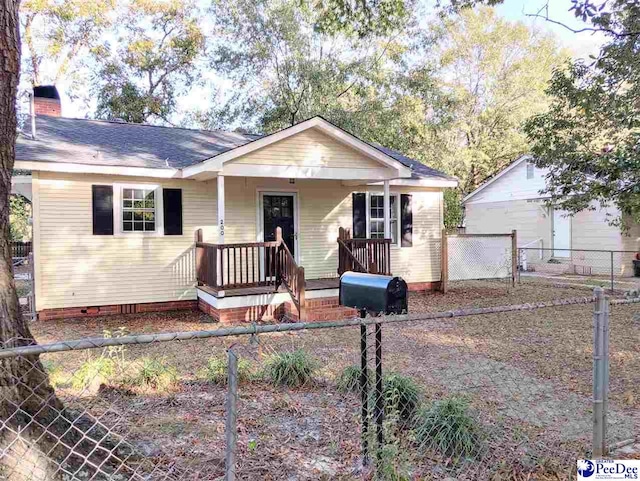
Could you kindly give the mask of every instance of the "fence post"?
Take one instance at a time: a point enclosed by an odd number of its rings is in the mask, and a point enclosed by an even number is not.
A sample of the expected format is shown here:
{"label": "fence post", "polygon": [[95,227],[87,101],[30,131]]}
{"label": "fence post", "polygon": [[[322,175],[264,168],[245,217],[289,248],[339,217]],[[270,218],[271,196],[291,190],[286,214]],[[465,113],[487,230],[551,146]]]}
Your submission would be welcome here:
{"label": "fence post", "polygon": [[512,287],[515,287],[516,281],[516,277],[518,270],[518,260],[517,237],[517,231],[512,229],[511,240],[512,258],[511,267]]}
{"label": "fence post", "polygon": [[593,458],[602,458],[606,453],[606,412],[608,401],[608,372],[609,368],[608,351],[609,338],[608,324],[609,309],[608,302],[604,295],[604,290],[597,286],[594,290],[595,302],[594,309],[593,368]]}
{"label": "fence post", "polygon": [[[377,444],[377,456],[378,464],[382,463],[382,453],[384,446],[383,432],[384,410],[383,390],[382,371],[382,337],[381,324],[376,322],[375,327],[375,351],[376,371],[375,375],[376,379],[376,388],[375,411],[376,424]],[[379,465],[377,469],[381,469]]]}
{"label": "fence post", "polygon": [[35,273],[34,254],[31,250],[28,255],[28,262],[30,282],[30,293],[27,298],[28,302],[30,321],[37,321],[36,300],[36,290]]}
{"label": "fence post", "polygon": [[[361,341],[360,345],[361,353],[361,365],[360,380],[361,402],[362,441],[363,463],[363,467],[369,464],[368,442],[368,422],[369,412],[368,408],[369,394],[368,364],[367,353],[367,325],[363,323],[360,325]],[[366,312],[362,309],[359,314],[363,320],[366,316]]]}
{"label": "fence post", "polygon": [[238,359],[232,347],[228,348],[228,387],[226,411],[226,421],[225,438],[226,442],[225,481],[235,481],[236,477],[236,466],[237,430],[237,401],[238,379]]}
{"label": "fence post", "polygon": [[610,255],[611,279],[611,292],[613,295],[614,289],[614,251],[610,251]]}
{"label": "fence post", "polygon": [[443,228],[441,238],[441,284],[440,288],[442,293],[444,294],[447,292],[448,282],[448,248],[447,233],[445,228]]}

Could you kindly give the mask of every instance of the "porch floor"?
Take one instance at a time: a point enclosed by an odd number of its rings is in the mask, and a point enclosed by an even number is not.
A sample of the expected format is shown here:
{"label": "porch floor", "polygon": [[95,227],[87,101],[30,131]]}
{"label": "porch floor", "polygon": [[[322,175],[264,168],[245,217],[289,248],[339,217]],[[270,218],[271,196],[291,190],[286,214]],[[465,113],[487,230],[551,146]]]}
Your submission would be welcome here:
{"label": "porch floor", "polygon": [[[233,297],[274,293],[273,286],[255,286],[253,287],[243,287],[224,290],[224,297]],[[305,285],[305,290],[307,291],[327,289],[335,289],[339,287],[339,278],[329,278],[327,279],[307,279]],[[218,290],[212,288],[207,286],[198,286],[197,288],[214,296],[214,297],[218,297]],[[285,286],[280,286],[277,292],[287,292]]]}

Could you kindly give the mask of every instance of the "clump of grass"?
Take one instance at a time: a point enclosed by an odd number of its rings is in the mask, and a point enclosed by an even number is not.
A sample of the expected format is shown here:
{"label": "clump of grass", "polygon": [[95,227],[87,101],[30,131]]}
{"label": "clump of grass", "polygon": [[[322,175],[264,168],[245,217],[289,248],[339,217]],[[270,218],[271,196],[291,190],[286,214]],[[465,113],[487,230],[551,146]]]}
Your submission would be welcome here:
{"label": "clump of grass", "polygon": [[290,387],[299,387],[312,382],[314,374],[318,368],[318,363],[303,350],[297,350],[293,352],[278,353],[272,356],[268,359],[265,367],[265,375],[274,385],[284,385]]}
{"label": "clump of grass", "polygon": [[74,374],[71,380],[71,386],[77,390],[83,390],[92,386],[100,387],[100,384],[107,383],[114,374],[115,370],[115,363],[110,359],[102,356],[97,358],[86,360]]}
{"label": "clump of grass", "polygon": [[395,412],[401,422],[406,422],[412,419],[417,410],[420,400],[420,390],[417,384],[412,378],[395,373],[391,373],[383,377],[383,396],[385,411],[387,416]]}
{"label": "clump of grass", "polygon": [[44,360],[42,363],[43,367],[49,378],[50,385],[55,388],[65,386],[69,384],[69,380],[65,378],[65,374],[61,366],[52,361],[48,360]]}
{"label": "clump of grass", "polygon": [[474,418],[470,415],[468,402],[463,399],[455,397],[434,402],[429,408],[421,411],[417,416],[415,432],[417,441],[424,447],[431,447],[435,448],[445,455],[453,458],[468,457],[475,457],[479,453],[482,441],[480,427]]}
{"label": "clump of grass", "polygon": [[168,365],[164,360],[152,358],[143,358],[140,368],[137,374],[132,380],[133,384],[145,387],[149,387],[160,391],[168,389],[176,383],[178,378],[175,367]]}
{"label": "clump of grass", "polygon": [[[337,381],[337,389],[341,392],[360,392],[360,381],[361,367],[356,365],[346,366],[339,375]],[[370,386],[374,379],[374,374],[371,370],[367,369],[367,380]]]}
{"label": "clump of grass", "polygon": [[[223,385],[228,382],[228,360],[224,357],[212,357],[207,361],[207,365],[204,372],[204,377],[210,382],[217,384]],[[238,382],[243,382],[250,381],[253,376],[253,368],[251,363],[246,359],[238,359]]]}

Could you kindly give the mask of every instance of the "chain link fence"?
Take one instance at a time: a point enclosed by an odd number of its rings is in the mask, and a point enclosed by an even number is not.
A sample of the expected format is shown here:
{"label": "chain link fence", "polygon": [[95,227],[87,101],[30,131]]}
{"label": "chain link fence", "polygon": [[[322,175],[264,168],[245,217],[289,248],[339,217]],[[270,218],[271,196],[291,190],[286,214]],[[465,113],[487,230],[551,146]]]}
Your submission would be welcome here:
{"label": "chain link fence", "polygon": [[[33,253],[30,247],[30,242],[27,247],[19,247],[16,249],[12,244],[13,255],[12,259],[13,269],[13,274],[22,314],[25,319],[32,320],[36,320],[35,299],[35,287],[34,264]],[[28,243],[21,243],[23,246]]]}
{"label": "chain link fence", "polygon": [[518,279],[520,283],[527,282],[549,282],[587,287],[599,286],[607,288],[612,292],[622,292],[633,289],[637,289],[640,284],[639,280],[634,278],[634,261],[638,252],[629,251],[591,250],[538,248],[518,248]]}
{"label": "chain link fence", "polygon": [[[125,328],[105,331],[103,336],[20,347],[9,341],[0,352],[0,399],[2,426],[0,438],[0,478],[9,480],[92,479],[356,479],[567,479],[574,474],[575,459],[591,456],[594,447],[594,402],[599,400],[592,379],[594,352],[594,299],[590,297],[334,322],[258,325],[180,332],[129,334]],[[604,444],[626,442],[638,433],[640,405],[635,393],[640,371],[637,349],[632,346],[637,298],[612,305],[611,338],[609,346],[611,395],[607,396]]]}
{"label": "chain link fence", "polygon": [[517,243],[517,234],[515,230],[510,234],[449,234],[443,230],[442,237],[442,291],[446,291],[451,282],[471,280],[500,279],[514,283],[517,267],[517,263],[515,247]]}

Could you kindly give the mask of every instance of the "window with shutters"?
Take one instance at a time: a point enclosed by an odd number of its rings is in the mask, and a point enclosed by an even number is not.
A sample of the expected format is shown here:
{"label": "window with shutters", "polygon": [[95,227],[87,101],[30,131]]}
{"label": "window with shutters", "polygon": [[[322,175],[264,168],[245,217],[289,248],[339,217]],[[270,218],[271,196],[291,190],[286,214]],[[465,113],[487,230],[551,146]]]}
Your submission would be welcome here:
{"label": "window with shutters", "polygon": [[[369,197],[368,222],[370,238],[384,238],[384,195],[371,194]],[[390,194],[390,223],[392,244],[397,245],[399,237],[399,203],[398,194]]]}
{"label": "window with shutters", "polygon": [[156,190],[143,188],[122,188],[122,232],[156,232]]}
{"label": "window with shutters", "polygon": [[134,184],[114,184],[114,223],[116,227],[116,235],[132,235],[159,236],[164,235],[162,189],[160,185]]}

